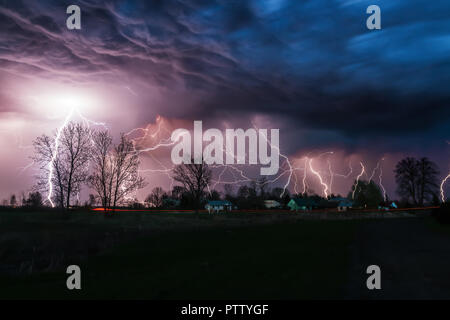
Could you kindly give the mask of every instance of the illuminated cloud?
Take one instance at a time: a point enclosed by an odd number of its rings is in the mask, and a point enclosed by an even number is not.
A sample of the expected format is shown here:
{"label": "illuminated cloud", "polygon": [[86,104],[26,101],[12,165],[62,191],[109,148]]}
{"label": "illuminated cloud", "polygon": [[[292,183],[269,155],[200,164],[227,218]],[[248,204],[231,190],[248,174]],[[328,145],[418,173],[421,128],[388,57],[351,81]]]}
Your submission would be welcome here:
{"label": "illuminated cloud", "polygon": [[[447,88],[450,78],[450,3],[422,1],[375,1],[382,9],[382,31],[369,32],[365,27],[365,9],[371,1],[293,1],[285,0],[213,1],[188,0],[164,1],[113,0],[109,1],[19,1],[0,0],[0,119],[10,121],[36,121],[36,126],[22,128],[20,133],[30,141],[37,134],[55,129],[61,119],[47,115],[55,92],[67,96],[79,92],[91,97],[84,112],[97,120],[106,122],[116,134],[155,123],[157,116],[185,121],[202,120],[209,127],[250,127],[253,120],[260,119],[280,129],[281,147],[288,154],[305,154],[313,150],[335,150],[343,153],[342,159],[355,154],[364,154],[375,162],[385,153],[427,155],[439,162],[444,172],[447,168],[448,150],[447,144],[450,116],[450,93]],[[78,4],[82,10],[82,31],[70,31],[65,28],[65,8],[71,4]],[[33,96],[48,103],[41,107],[28,98]],[[11,159],[2,153],[0,157],[9,163]],[[388,187],[393,194],[393,181]],[[386,177],[392,168],[384,170]],[[46,100],[41,95],[52,95]]]}

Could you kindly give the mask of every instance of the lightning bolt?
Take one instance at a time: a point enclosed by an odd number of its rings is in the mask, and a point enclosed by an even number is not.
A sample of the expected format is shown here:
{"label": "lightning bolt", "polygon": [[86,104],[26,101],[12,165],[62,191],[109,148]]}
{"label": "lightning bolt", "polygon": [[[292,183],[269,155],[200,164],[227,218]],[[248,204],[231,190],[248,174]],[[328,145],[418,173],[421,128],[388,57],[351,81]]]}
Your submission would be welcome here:
{"label": "lightning bolt", "polygon": [[312,173],[318,177],[320,184],[324,187],[323,192],[326,199],[328,196],[328,192],[327,194],[328,189],[328,185],[325,183],[324,182],[321,176],[318,172],[313,169],[312,164],[313,158],[309,159],[309,168]]}
{"label": "lightning bolt", "polygon": [[334,176],[336,176],[344,178],[349,178],[353,172],[353,170],[352,165],[350,160],[349,163],[349,172],[346,174],[342,174],[334,173]]}
{"label": "lightning bolt", "polygon": [[35,163],[33,160],[32,162],[25,166],[21,167],[18,168],[19,171],[18,176],[19,176],[24,173],[27,169],[31,168]]}
{"label": "lightning bolt", "polygon": [[304,173],[302,181],[303,183],[303,194],[305,194],[307,189],[307,185],[306,181],[307,177],[307,171],[308,157],[305,157]]}
{"label": "lightning bolt", "polygon": [[[54,187],[52,182],[54,174],[54,169],[53,165],[58,153],[60,139],[62,132],[74,115],[76,113],[80,118],[88,127],[92,125],[101,126],[107,129],[106,123],[101,122],[97,122],[89,119],[82,115],[80,111],[76,107],[72,107],[69,111],[64,120],[61,126],[57,129],[57,133],[54,140],[53,145],[53,150],[51,159],[48,165],[49,172],[47,182],[48,191],[47,198],[52,207],[56,207],[52,200],[53,193]],[[88,160],[86,165],[88,170],[90,165]],[[77,194],[77,198],[79,201],[79,194]],[[95,142],[91,139],[92,145]],[[29,167],[30,165],[26,167],[25,168]]]}
{"label": "lightning bolt", "polygon": [[[445,198],[444,186],[448,179],[450,179],[450,173],[448,173],[448,174],[442,181],[440,185],[440,193],[442,202],[445,203],[446,199]],[[450,145],[450,141],[446,141],[446,143]]]}
{"label": "lightning bolt", "polygon": [[450,179],[450,172],[442,181],[440,185],[440,193],[442,202],[445,202],[446,201],[445,196],[444,190],[444,186],[447,180]]}
{"label": "lightning bolt", "polygon": [[377,170],[379,169],[380,165],[380,161],[378,161],[376,166],[373,170],[371,176],[370,175],[369,180],[368,182],[372,181],[373,178]]}
{"label": "lightning bolt", "polygon": [[[383,175],[382,165],[380,163],[379,171],[380,169],[379,178],[379,184],[383,192],[383,195],[384,201],[387,201],[387,194],[384,186],[383,185],[382,179]],[[383,161],[386,159],[382,158],[381,161]]]}
{"label": "lightning bolt", "polygon": [[[274,147],[265,134],[263,137],[268,144],[279,152],[281,158],[284,160],[280,167],[280,172],[272,179],[265,180],[264,184],[270,184],[286,178],[286,180],[283,184],[283,191],[281,194],[282,197],[293,181],[295,193],[297,190],[298,179],[295,171],[303,171],[303,176],[301,179],[303,187],[303,193],[306,193],[308,188],[308,170],[319,180],[320,184],[323,188],[323,195],[327,198],[331,193],[335,176],[346,178],[350,177],[353,172],[351,161],[349,161],[349,171],[346,175],[333,172],[333,165],[331,159],[327,159],[329,176],[330,176],[328,184],[323,177],[320,171],[314,168],[313,162],[323,156],[329,154],[333,154],[333,151],[324,152],[313,158],[307,156],[303,158],[304,165],[300,167],[294,167],[288,156],[281,153],[279,147]],[[160,140],[150,146],[136,147],[137,154],[146,153],[156,161],[161,168],[151,168],[139,170],[142,173],[153,173],[166,175],[170,180],[171,188],[174,183],[173,177],[171,176],[174,166],[170,167],[166,166],[160,161],[153,156],[152,152],[158,149],[172,146],[176,144],[179,139],[170,140],[170,138],[160,138],[163,132],[167,131],[170,134],[163,124],[163,118],[157,117],[157,129],[147,127],[145,128],[136,128],[125,134],[129,136],[137,132],[141,132],[144,134],[131,140],[135,146],[143,142],[148,138]],[[218,178],[212,181],[212,185],[207,185],[209,190],[223,184],[239,184],[254,181],[243,170],[234,165],[229,165],[220,164],[216,165],[210,165],[210,169],[216,169],[218,174]],[[376,170],[380,170],[379,179],[385,200],[386,198],[386,192],[382,182],[382,169],[379,161],[371,174],[369,181],[373,179],[376,173]],[[71,111],[58,131],[55,141],[54,157],[58,148],[58,144],[62,129],[66,126],[74,111]],[[366,173],[364,165],[361,160],[361,171],[356,178],[355,188],[352,194],[353,199],[360,179]],[[105,126],[105,124],[100,122],[95,122],[84,117],[76,110],[78,114],[86,123],[91,124]],[[53,169],[51,169],[49,177],[49,198],[51,198],[52,191],[51,180],[53,176]],[[234,179],[230,180],[224,179],[225,175],[231,175]],[[221,150],[229,155],[230,150]],[[253,126],[257,131],[258,129],[254,124]],[[257,185],[261,185],[257,180]]]}
{"label": "lightning bolt", "polygon": [[59,146],[59,143],[60,137],[64,128],[66,127],[70,120],[73,115],[74,111],[75,108],[71,108],[63,123],[59,128],[57,131],[56,138],[55,136],[53,151],[52,155],[51,160],[48,165],[49,172],[47,186],[48,184],[48,192],[47,199],[50,203],[53,208],[55,206],[51,198],[52,198],[53,192],[53,185],[52,181],[53,177],[53,165],[56,158]]}
{"label": "lightning bolt", "polygon": [[332,170],[332,167],[331,162],[328,158],[328,165],[330,176],[329,191],[331,195],[332,193],[332,186],[333,182],[334,174]]}
{"label": "lightning bolt", "polygon": [[352,195],[352,199],[354,199],[355,194],[357,187],[359,183],[359,180],[361,177],[365,172],[365,168],[361,160],[360,163],[362,169],[359,175],[357,176],[354,189]]}

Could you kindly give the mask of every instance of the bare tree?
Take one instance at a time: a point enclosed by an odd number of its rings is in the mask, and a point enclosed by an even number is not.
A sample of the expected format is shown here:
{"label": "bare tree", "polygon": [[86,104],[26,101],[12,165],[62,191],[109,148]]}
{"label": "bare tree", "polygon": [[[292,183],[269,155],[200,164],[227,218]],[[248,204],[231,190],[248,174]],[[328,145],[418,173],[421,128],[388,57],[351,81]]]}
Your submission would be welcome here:
{"label": "bare tree", "polygon": [[184,187],[180,186],[174,186],[171,193],[172,198],[176,199],[181,200],[182,196],[185,191]]}
{"label": "bare tree", "polygon": [[163,206],[163,201],[164,197],[166,194],[161,187],[155,187],[145,200],[149,207],[150,206],[159,208]]}
{"label": "bare tree", "polygon": [[92,173],[89,177],[89,184],[96,192],[101,201],[102,207],[106,209],[125,203],[129,195],[141,188],[145,186],[144,179],[139,176],[138,170],[140,162],[138,154],[135,149],[133,143],[122,134],[118,145],[113,145],[112,138],[107,131],[100,131],[93,134],[93,142],[92,153],[93,169]]}
{"label": "bare tree", "polygon": [[437,176],[439,172],[436,164],[426,158],[422,158],[418,160],[412,157],[408,157],[398,162],[394,171],[397,184],[397,193],[407,200],[411,200],[413,204],[421,206],[435,194],[436,194],[438,186],[437,180]]}
{"label": "bare tree", "polygon": [[69,208],[71,197],[80,191],[82,183],[86,182],[88,175],[88,163],[90,158],[91,144],[91,131],[87,126],[77,123],[70,122],[63,130],[61,138],[61,145],[64,152],[64,159],[68,167],[67,174],[67,182],[66,207]]}
{"label": "bare tree", "polygon": [[211,179],[212,173],[207,164],[203,162],[200,164],[195,164],[193,160],[191,164],[181,164],[176,166],[173,171],[173,177],[175,181],[180,182],[183,186],[191,195],[194,202],[196,213],[200,206],[201,199]]}
{"label": "bare tree", "polygon": [[120,143],[114,147],[112,154],[113,175],[112,182],[112,205],[114,209],[119,204],[120,204],[132,193],[146,186],[146,184],[143,178],[139,174],[138,170],[140,163],[139,157],[132,142],[127,139],[124,134],[121,134]]}
{"label": "bare tree", "polygon": [[95,190],[101,202],[102,207],[106,210],[109,206],[111,202],[113,180],[114,176],[114,163],[111,152],[113,147],[112,138],[106,130],[105,131],[101,131],[93,133],[92,162],[92,173],[88,179],[90,187]]}
{"label": "bare tree", "polygon": [[79,123],[69,122],[65,127],[55,133],[53,138],[46,135],[39,137],[34,141],[35,153],[33,159],[41,165],[41,174],[38,178],[38,187],[52,194],[53,199],[49,199],[52,204],[54,200],[59,206],[68,208],[72,197],[80,191],[82,183],[86,181],[88,174],[88,162],[90,157],[91,143],[91,132],[89,128]]}

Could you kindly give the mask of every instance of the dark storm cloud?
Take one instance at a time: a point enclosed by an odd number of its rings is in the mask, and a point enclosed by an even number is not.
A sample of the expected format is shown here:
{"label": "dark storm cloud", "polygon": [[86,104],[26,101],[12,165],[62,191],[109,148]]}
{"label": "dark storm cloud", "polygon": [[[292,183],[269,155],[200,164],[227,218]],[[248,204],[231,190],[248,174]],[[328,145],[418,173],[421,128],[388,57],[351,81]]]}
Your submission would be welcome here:
{"label": "dark storm cloud", "polygon": [[[304,1],[272,0],[232,1],[199,1],[189,0],[167,1],[0,1],[0,68],[9,72],[39,77],[54,77],[85,82],[103,80],[114,82],[127,81],[143,87],[159,87],[168,99],[155,109],[165,116],[205,119],[237,119],[254,114],[272,115],[285,122],[287,127],[331,131],[351,142],[353,136],[368,137],[402,136],[445,126],[449,121],[450,94],[447,88],[450,79],[450,3],[443,1],[332,1],[326,0]],[[68,31],[65,27],[65,8],[70,4],[78,4],[82,10],[82,31]],[[378,4],[382,11],[382,31],[368,31],[365,26],[365,10],[369,4]],[[440,128],[436,134],[446,134]]]}

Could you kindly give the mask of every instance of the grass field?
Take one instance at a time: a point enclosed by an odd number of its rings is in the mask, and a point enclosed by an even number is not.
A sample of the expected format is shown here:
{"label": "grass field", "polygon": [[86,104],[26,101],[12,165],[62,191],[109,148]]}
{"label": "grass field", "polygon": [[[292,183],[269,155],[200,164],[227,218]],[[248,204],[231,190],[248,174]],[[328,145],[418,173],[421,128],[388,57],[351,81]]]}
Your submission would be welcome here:
{"label": "grass field", "polygon": [[[340,298],[344,289],[349,258],[349,247],[353,240],[359,222],[355,220],[341,221],[318,221],[297,219],[294,214],[240,215],[227,215],[164,214],[156,215],[125,212],[107,216],[90,212],[74,212],[67,215],[56,212],[3,212],[0,216],[0,298],[5,299],[67,299],[115,298],[128,299],[303,299]],[[80,265],[82,272],[82,290],[67,291],[65,268],[71,264]]]}

